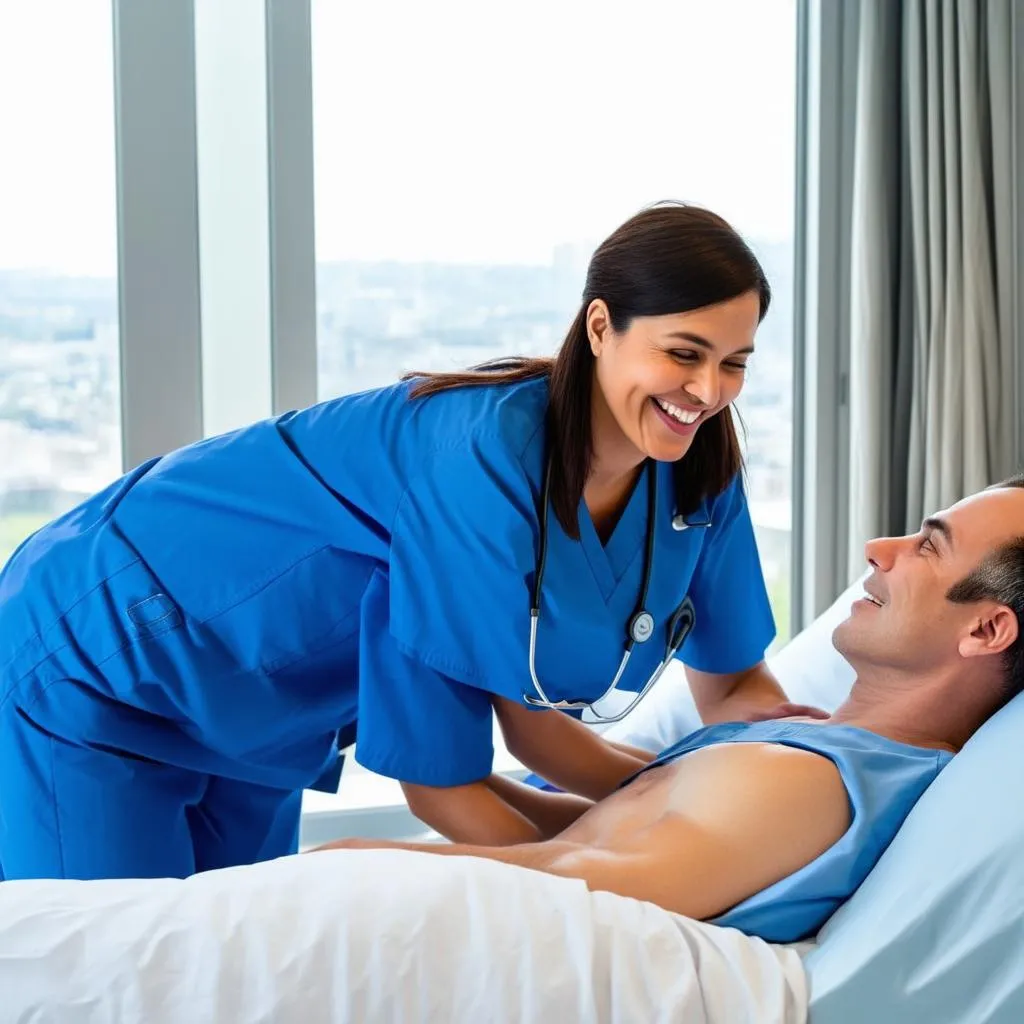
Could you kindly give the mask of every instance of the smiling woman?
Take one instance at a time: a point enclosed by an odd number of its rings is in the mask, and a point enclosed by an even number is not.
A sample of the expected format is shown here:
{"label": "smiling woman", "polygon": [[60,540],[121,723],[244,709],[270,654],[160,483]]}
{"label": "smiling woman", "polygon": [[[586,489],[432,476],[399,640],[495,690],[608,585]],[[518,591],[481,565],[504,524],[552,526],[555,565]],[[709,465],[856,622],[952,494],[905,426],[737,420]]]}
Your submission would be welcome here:
{"label": "smiling woman", "polygon": [[[556,359],[508,358],[467,373],[421,374],[413,396],[427,396],[454,386],[518,382],[550,375],[552,450],[556,467],[551,505],[568,536],[579,538],[577,510],[582,497],[600,532],[607,535],[623,510],[646,458],[672,464],[676,512],[685,516],[696,512],[708,499],[720,495],[741,468],[741,454],[730,407],[742,388],[747,358],[754,348],[754,335],[769,306],[772,292],[754,253],[719,215],[682,203],[660,203],[632,217],[598,247],[589,265],[580,307]],[[667,411],[668,404],[680,411],[679,417]],[[688,412],[697,417],[682,423]]]}
{"label": "smiling woman", "polygon": [[[614,552],[637,560],[622,538],[634,525],[641,472],[648,466],[648,510],[640,592],[626,626],[627,643],[607,696],[614,689],[634,653],[635,623],[645,621],[644,640],[654,631],[646,605],[654,567],[659,475],[668,475],[673,493],[671,528],[681,532],[693,524],[708,528],[713,540],[696,552],[676,550],[675,609],[691,584],[697,594],[699,628],[682,653],[700,710],[706,722],[760,712],[782,700],[782,692],[762,663],[774,627],[753,537],[740,472],[742,461],[730,409],[740,392],[755,333],[770,303],[770,290],[760,264],[746,244],[719,215],[682,203],[659,203],[632,217],[597,248],[588,268],[582,303],[556,359],[512,358],[460,373],[412,374],[414,399],[474,387],[521,387],[548,381],[543,487],[539,504],[541,553],[536,564],[531,605],[530,676],[536,693],[523,697],[532,706],[578,708],[589,704],[584,698],[549,701],[534,669],[547,536],[546,513],[548,498],[565,536],[581,543],[591,568],[608,563]],[[607,565],[613,579],[621,579],[627,561]],[[644,694],[660,673],[656,667],[639,693]],[[726,661],[714,648],[735,645]],[[685,564],[698,555],[688,585]]]}
{"label": "smiling woman", "polygon": [[[689,311],[663,315],[635,317],[624,331],[616,331],[606,303],[597,300],[587,311],[587,329],[595,359],[598,385],[614,424],[606,416],[601,426],[610,433],[606,445],[614,445],[620,433],[638,453],[663,461],[677,461],[686,454],[699,427],[733,403],[742,389],[747,358],[754,350],[754,336],[767,303],[767,286],[752,275],[750,291]],[[597,460],[594,469],[599,473],[616,470]],[[595,450],[601,450],[601,438],[595,438]],[[699,302],[699,294],[686,297]]]}

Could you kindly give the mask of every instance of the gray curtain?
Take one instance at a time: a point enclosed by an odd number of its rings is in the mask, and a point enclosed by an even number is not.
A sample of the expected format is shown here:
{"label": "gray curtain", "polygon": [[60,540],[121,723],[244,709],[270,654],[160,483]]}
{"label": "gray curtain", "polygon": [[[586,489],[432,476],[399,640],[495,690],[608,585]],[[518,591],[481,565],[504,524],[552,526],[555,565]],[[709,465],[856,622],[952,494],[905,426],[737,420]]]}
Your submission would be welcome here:
{"label": "gray curtain", "polygon": [[1010,0],[860,0],[851,259],[849,530],[848,575],[852,578],[863,569],[863,544],[870,537],[917,530],[922,517],[1010,473],[1013,444],[1012,213]]}

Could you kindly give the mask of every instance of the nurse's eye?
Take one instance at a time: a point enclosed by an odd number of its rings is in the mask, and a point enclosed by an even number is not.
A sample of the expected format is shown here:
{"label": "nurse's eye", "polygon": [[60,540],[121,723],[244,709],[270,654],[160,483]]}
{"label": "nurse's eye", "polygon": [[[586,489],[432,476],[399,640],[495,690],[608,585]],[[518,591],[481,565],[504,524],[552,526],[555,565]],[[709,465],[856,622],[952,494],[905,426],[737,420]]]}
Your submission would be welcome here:
{"label": "nurse's eye", "polygon": [[688,350],[670,350],[670,355],[678,361],[684,363],[694,363],[700,360],[700,356],[696,351]]}
{"label": "nurse's eye", "polygon": [[745,362],[725,362],[723,365],[732,372],[744,373],[748,368],[748,364]]}

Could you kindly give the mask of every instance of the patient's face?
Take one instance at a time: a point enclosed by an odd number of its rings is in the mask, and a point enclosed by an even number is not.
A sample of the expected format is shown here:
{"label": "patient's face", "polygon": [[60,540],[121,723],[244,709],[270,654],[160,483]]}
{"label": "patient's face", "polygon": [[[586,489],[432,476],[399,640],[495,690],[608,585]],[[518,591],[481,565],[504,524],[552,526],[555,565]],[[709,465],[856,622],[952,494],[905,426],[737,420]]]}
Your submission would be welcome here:
{"label": "patient's face", "polygon": [[974,570],[991,552],[1024,533],[1024,488],[1002,488],[976,494],[926,520],[918,533],[904,537],[873,540],[866,547],[866,556],[873,570],[865,582],[866,597],[854,603],[850,617],[837,627],[833,638],[836,648],[856,668],[863,663],[892,668],[923,670],[947,664],[959,655],[959,643],[978,623],[977,607],[948,601],[946,595],[950,588]]}

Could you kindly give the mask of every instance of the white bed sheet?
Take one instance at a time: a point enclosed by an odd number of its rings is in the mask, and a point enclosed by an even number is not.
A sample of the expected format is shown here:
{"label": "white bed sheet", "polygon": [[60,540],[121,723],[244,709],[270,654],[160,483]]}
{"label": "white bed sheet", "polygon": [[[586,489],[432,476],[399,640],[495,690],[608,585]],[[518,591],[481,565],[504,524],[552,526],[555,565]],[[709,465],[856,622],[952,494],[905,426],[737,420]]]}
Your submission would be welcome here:
{"label": "white bed sheet", "polygon": [[0,883],[0,1021],[71,1024],[168,1024],[280,1022],[453,1022],[665,1022],[697,1024],[804,1024],[807,1011],[805,978],[798,951],[666,913],[653,905],[589,890],[581,883],[489,861],[397,851],[338,851],[306,855],[195,876],[187,880]]}

